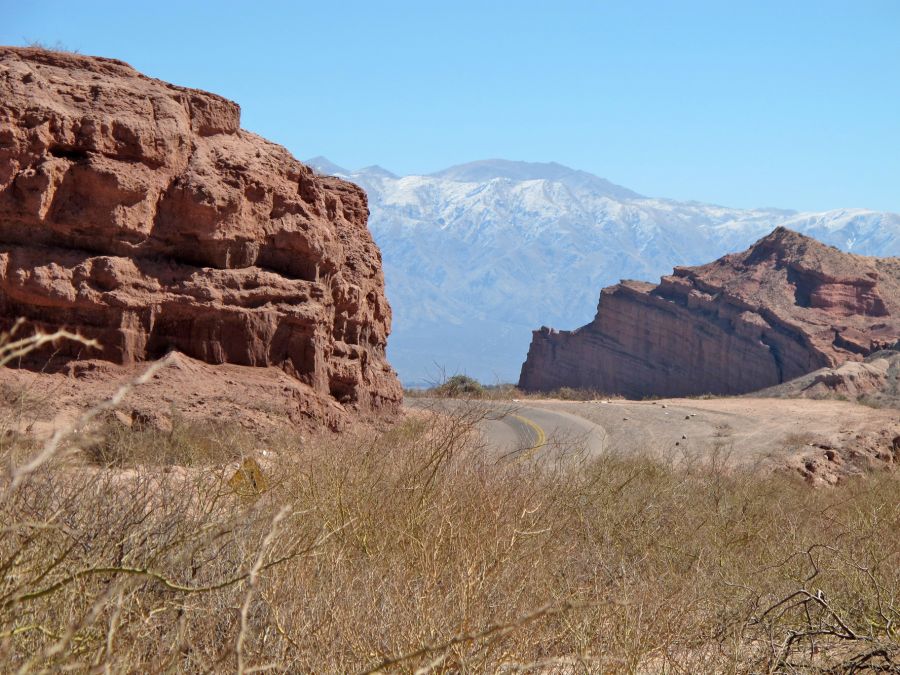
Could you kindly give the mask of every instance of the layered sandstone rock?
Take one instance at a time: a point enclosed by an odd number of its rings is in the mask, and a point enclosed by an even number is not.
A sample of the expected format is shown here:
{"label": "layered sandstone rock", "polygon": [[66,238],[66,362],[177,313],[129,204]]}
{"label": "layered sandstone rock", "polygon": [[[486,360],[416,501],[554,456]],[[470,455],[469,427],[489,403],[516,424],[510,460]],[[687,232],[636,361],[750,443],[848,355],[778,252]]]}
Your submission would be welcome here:
{"label": "layered sandstone rock", "polygon": [[900,337],[900,259],[875,259],[848,254],[780,227],[747,250],[699,267],[679,268],[656,284],[627,281],[602,290],[595,321],[577,330],[559,332],[546,328],[536,331],[518,385],[526,390],[550,390],[564,386],[591,388],[630,397],[744,393],[775,385],[821,368],[859,360],[880,349],[894,345]]}
{"label": "layered sandstone rock", "polygon": [[848,361],[833,368],[822,368],[782,384],[759,391],[753,396],[770,397],[825,399],[833,398],[862,401],[871,406],[884,407],[900,407],[900,351],[886,350],[873,353],[862,361]]}
{"label": "layered sandstone rock", "polygon": [[[146,77],[120,61],[31,49],[0,48],[0,314],[7,324],[19,316],[42,328],[67,327],[100,342],[102,350],[79,355],[126,365],[157,358],[174,349],[206,363],[280,368],[305,386],[315,411],[336,401],[348,408],[369,410],[395,406],[402,398],[398,380],[384,357],[391,316],[385,297],[380,253],[367,230],[368,207],[364,192],[353,184],[317,175],[279,146],[241,129],[239,105],[213,94],[175,86]],[[80,354],[72,348],[63,356],[71,361]]]}

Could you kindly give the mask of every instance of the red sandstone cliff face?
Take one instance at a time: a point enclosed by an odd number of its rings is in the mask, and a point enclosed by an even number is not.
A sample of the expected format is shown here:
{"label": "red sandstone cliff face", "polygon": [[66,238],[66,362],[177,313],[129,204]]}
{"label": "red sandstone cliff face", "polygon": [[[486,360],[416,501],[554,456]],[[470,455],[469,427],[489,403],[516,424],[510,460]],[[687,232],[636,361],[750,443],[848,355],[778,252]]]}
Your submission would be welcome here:
{"label": "red sandstone cliff face", "polygon": [[125,365],[157,358],[173,349],[214,365],[277,366],[308,387],[309,396],[363,411],[396,406],[402,397],[399,382],[384,357],[391,316],[385,296],[380,254],[367,229],[368,208],[364,191],[348,182],[317,176],[281,147],[240,129],[240,109],[235,103],[210,93],[178,87],[144,76],[120,61],[29,49],[0,48],[0,316],[6,323],[20,316],[43,328],[65,327],[100,341],[103,352],[86,355]]}
{"label": "red sandstone cliff face", "polygon": [[550,390],[563,386],[590,388],[631,397],[745,393],[778,384],[823,367],[833,367],[847,360],[858,360],[900,339],[900,259],[876,259],[847,254],[781,227],[743,253],[731,254],[705,266],[677,269],[657,285],[628,281],[603,289],[594,322],[576,330],[559,332],[546,328],[536,331],[518,385],[526,390]]}

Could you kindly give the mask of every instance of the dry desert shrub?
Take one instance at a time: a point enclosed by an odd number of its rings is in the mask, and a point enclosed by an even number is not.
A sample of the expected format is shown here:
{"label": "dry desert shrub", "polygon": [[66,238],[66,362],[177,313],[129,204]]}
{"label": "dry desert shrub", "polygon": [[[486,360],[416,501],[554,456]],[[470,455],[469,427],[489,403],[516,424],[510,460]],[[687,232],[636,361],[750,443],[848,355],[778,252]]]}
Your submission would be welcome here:
{"label": "dry desert shrub", "polygon": [[502,401],[517,400],[558,400],[575,401],[610,400],[626,400],[620,395],[609,395],[593,389],[563,387],[545,392],[535,391],[525,391],[512,384],[482,384],[470,377],[462,375],[455,375],[424,389],[404,389],[405,397],[414,399],[431,398],[443,398],[478,399]]}
{"label": "dry desert shrub", "polygon": [[[477,426],[491,405],[470,400],[440,414],[418,413],[383,433],[364,428],[304,441],[289,435],[263,441],[238,434],[211,437],[202,427],[168,440],[141,430],[118,430],[113,458],[88,450],[90,433],[58,439],[57,450],[6,443],[0,487],[0,660],[10,672],[309,672],[861,672],[866,668],[897,668],[900,609],[900,482],[891,474],[875,475],[831,489],[816,490],[782,475],[737,475],[707,463],[674,467],[636,456],[531,455],[528,461],[499,460],[478,443]],[[259,495],[233,489],[236,460],[253,456],[268,480]],[[175,466],[152,456],[169,442]]]}
{"label": "dry desert shrub", "polygon": [[138,466],[147,467],[193,467],[223,465],[252,454],[260,440],[236,424],[190,421],[176,413],[164,430],[154,425],[122,424],[118,418],[110,416],[101,427],[88,437],[80,439],[82,448],[87,458],[96,465],[110,467]]}

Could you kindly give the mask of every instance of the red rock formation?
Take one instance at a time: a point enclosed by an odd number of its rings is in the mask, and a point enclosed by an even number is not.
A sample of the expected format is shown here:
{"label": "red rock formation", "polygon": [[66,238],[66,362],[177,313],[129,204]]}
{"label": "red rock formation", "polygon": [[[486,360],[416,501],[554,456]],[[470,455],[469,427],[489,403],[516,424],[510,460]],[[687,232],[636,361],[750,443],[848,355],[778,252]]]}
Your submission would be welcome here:
{"label": "red rock formation", "polygon": [[900,351],[885,350],[873,353],[862,361],[847,361],[833,368],[822,368],[779,385],[756,392],[753,396],[776,398],[806,398],[819,399],[836,398],[863,401],[870,405],[882,407],[900,407]]}
{"label": "red rock formation", "polygon": [[353,184],[315,174],[281,147],[241,129],[239,105],[213,94],[175,86],[144,76],[120,61],[33,49],[0,48],[0,315],[7,323],[20,316],[45,329],[64,326],[101,342],[102,352],[89,355],[122,364],[154,359],[173,349],[209,363],[281,367],[329,406],[329,396],[362,411],[394,406],[402,399],[399,383],[384,356],[391,315],[385,296],[380,254],[367,229],[368,208],[365,193]]}
{"label": "red rock formation", "polygon": [[631,397],[745,393],[780,383],[821,368],[859,359],[900,339],[900,259],[875,259],[848,254],[780,227],[746,251],[724,257],[708,265],[693,268],[681,267],[655,285],[629,281],[602,290],[595,321],[572,332],[559,332],[546,328],[536,331],[518,385],[527,390],[550,390],[564,386],[590,388]]}

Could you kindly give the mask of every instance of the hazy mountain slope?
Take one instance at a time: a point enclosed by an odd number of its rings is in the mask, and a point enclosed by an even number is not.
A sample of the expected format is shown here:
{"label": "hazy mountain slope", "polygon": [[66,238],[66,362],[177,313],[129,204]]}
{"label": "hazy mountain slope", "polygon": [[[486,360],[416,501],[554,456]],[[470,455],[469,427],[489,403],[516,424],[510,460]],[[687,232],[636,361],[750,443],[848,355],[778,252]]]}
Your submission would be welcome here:
{"label": "hazy mountain slope", "polygon": [[594,316],[600,289],[627,277],[655,281],[675,265],[696,265],[742,249],[781,224],[848,251],[881,256],[900,254],[900,215],[855,209],[809,214],[773,209],[741,210],[699,203],[647,198],[596,176],[560,165],[489,160],[460,165],[426,176],[397,176],[378,166],[347,173],[321,157],[308,162],[324,173],[337,173],[363,186],[370,196],[370,228],[383,253],[388,296],[395,311],[388,356],[406,384],[438,378],[441,372],[464,372],[485,380],[515,381],[533,330],[543,324],[568,329],[587,323]]}

